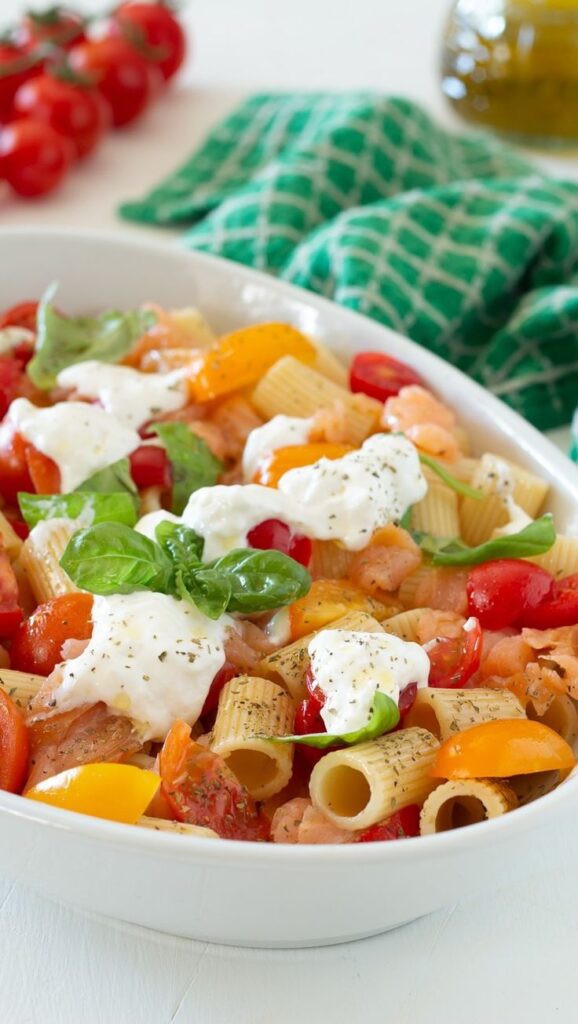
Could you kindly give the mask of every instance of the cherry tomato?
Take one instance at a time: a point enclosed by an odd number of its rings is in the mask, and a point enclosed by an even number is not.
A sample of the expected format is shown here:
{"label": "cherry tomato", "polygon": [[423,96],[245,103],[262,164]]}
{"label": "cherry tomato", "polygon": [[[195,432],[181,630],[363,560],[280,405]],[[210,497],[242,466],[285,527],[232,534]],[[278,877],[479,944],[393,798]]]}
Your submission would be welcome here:
{"label": "cherry tomato", "polygon": [[29,117],[49,125],[61,135],[69,139],[78,158],[84,157],[94,149],[104,134],[110,114],[108,108],[99,91],[83,82],[66,80],[55,71],[40,75],[22,85],[14,97],[14,111],[17,117]]}
{"label": "cherry tomato", "polygon": [[35,492],[39,494],[59,494],[61,489],[61,480],[60,471],[57,465],[52,459],[35,449],[32,445],[27,444],[26,459],[30,476]]}
{"label": "cherry tomato", "polygon": [[13,99],[19,87],[27,80],[40,72],[42,65],[41,59],[35,55],[29,54],[21,47],[11,42],[0,42],[0,123],[8,121],[12,115],[12,109]]}
{"label": "cherry tomato", "polygon": [[18,39],[21,45],[27,49],[32,49],[43,43],[49,43],[62,49],[66,50],[85,39],[85,21],[79,14],[63,6],[57,5],[40,12],[29,11],[25,16],[18,32]]}
{"label": "cherry tomato", "polygon": [[34,487],[30,475],[26,457],[28,445],[22,436],[15,433],[0,451],[0,494],[8,504],[17,505],[17,495],[19,491],[33,491]]}
{"label": "cherry tomato", "polygon": [[387,819],[370,827],[359,834],[355,842],[391,841],[419,835],[420,808],[414,804],[400,809]]}
{"label": "cherry tomato", "polygon": [[[294,726],[294,732],[298,735],[307,735],[315,733],[323,733],[327,731],[325,724],[320,714],[322,705],[314,696],[310,696],[299,703],[296,710]],[[318,749],[311,747],[295,745],[295,758],[311,769],[331,748],[323,749]]]}
{"label": "cherry tomato", "polygon": [[22,375],[22,366],[17,360],[9,356],[0,356],[0,420],[4,417],[11,403],[17,395]]}
{"label": "cherry tomato", "polygon": [[471,618],[464,625],[462,636],[458,638],[437,638],[424,645],[430,660],[430,669],[428,685],[432,687],[449,688],[458,688],[463,687],[480,666],[483,636],[479,620]]}
{"label": "cherry tomato", "polygon": [[523,625],[539,629],[549,629],[578,624],[578,573],[555,582],[552,593],[541,604],[526,612]]}
{"label": "cherry tomato", "polygon": [[35,332],[36,328],[38,302],[34,301],[24,301],[13,306],[0,314],[0,330],[8,326],[20,327]]}
{"label": "cherry tomato", "polygon": [[21,791],[27,775],[29,758],[29,740],[28,731],[21,714],[18,708],[6,693],[0,688],[0,789],[16,793]]}
{"label": "cherry tomato", "polygon": [[31,616],[19,626],[13,637],[10,654],[12,667],[19,671],[48,676],[62,660],[61,650],[65,641],[70,639],[85,640],[92,636],[92,625],[91,618],[93,599],[92,595],[79,592],[61,595],[39,605]]}
{"label": "cherry tomato", "polygon": [[4,638],[12,635],[19,625],[22,619],[22,610],[19,605],[19,594],[17,581],[7,553],[0,548],[0,637]]}
{"label": "cherry tomato", "polygon": [[24,540],[29,536],[30,530],[27,524],[21,519],[16,511],[4,508],[4,513],[12,528],[20,539]]}
{"label": "cherry tomato", "polygon": [[543,569],[531,563],[516,559],[505,559],[487,562],[470,569],[467,582],[468,614],[477,617],[482,627],[491,630],[498,630],[511,626],[525,626],[528,613],[540,606],[544,600],[552,596],[554,589],[554,578]]}
{"label": "cherry tomato", "polygon": [[437,752],[430,774],[436,778],[452,779],[463,778],[500,778],[552,770],[567,772],[577,763],[572,748],[558,733],[542,723],[525,719],[504,719],[485,722],[453,735],[443,743]]}
{"label": "cherry tomato", "polygon": [[211,828],[224,838],[264,841],[269,838],[270,824],[247,791],[239,782],[220,756],[190,739],[191,728],[185,722],[177,720],[171,728],[163,745],[159,760],[163,794],[177,820]]}
{"label": "cherry tomato", "polygon": [[398,704],[400,715],[400,725],[402,725],[403,716],[408,714],[415,702],[418,688],[417,683],[410,683],[403,688],[400,693]]}
{"label": "cherry tomato", "polygon": [[263,550],[275,550],[280,551],[306,567],[310,563],[312,551],[312,542],[306,537],[299,534],[292,534],[290,527],[279,520],[271,519],[264,521],[252,529],[247,535],[247,539],[251,547]]}
{"label": "cherry tomato", "polygon": [[136,47],[142,55],[157,65],[166,81],[174,76],[182,64],[186,54],[186,37],[182,27],[167,5],[160,3],[143,3],[134,1],[122,3],[116,11],[110,26],[111,35],[121,35]]}
{"label": "cherry tomato", "polygon": [[70,53],[70,63],[75,70],[91,77],[100,94],[110,106],[113,126],[118,127],[134,122],[144,111],[156,90],[155,71],[132,46],[120,38],[109,37],[98,40],[93,40],[74,47]]}
{"label": "cherry tomato", "polygon": [[72,162],[73,152],[70,141],[57,133],[50,125],[27,118],[13,121],[0,131],[0,177],[4,178],[16,193],[25,197],[34,197],[43,195],[53,190],[61,183]]}
{"label": "cherry tomato", "polygon": [[85,705],[64,713],[44,715],[31,720],[29,726],[30,748],[30,772],[27,782],[27,788],[31,788],[43,780],[80,765],[103,762],[117,762],[142,748],[142,742],[128,717],[112,714],[103,702],[92,705]]}
{"label": "cherry tomato", "polygon": [[217,709],[220,694],[225,684],[239,674],[237,667],[232,662],[226,661],[215,676],[212,682],[201,712],[201,717],[210,713]]}
{"label": "cherry tomato", "polygon": [[370,351],[360,353],[354,357],[350,370],[350,387],[352,392],[361,392],[382,402],[386,401],[390,397],[397,395],[401,388],[410,385],[424,385],[424,381],[415,371],[405,364],[383,353]]}
{"label": "cherry tomato", "polygon": [[142,445],[130,454],[129,458],[132,478],[137,488],[158,487],[165,489],[172,487],[172,478],[170,462],[165,449],[154,445]]}

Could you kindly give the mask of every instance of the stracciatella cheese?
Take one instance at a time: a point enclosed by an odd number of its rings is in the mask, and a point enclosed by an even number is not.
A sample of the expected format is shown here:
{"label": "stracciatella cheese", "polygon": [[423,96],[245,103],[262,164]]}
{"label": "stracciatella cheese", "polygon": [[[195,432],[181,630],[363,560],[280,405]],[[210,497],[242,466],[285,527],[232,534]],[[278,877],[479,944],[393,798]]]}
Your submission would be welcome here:
{"label": "stracciatella cheese", "polygon": [[127,366],[109,364],[96,361],[86,361],[69,366],[58,374],[57,382],[60,387],[75,389],[79,395],[96,400],[123,425],[137,429],[145,423],[164,413],[175,411],[183,407],[187,401],[187,392],[183,369],[167,373],[144,373]]}

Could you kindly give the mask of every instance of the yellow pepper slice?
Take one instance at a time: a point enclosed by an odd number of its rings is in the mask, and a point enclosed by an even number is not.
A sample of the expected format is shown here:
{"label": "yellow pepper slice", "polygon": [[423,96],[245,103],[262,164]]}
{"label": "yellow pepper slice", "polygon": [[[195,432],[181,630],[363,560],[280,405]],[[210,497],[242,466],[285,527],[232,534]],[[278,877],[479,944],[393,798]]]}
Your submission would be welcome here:
{"label": "yellow pepper slice", "polygon": [[305,363],[313,363],[316,357],[316,347],[299,331],[290,325],[281,323],[267,323],[252,326],[235,331],[223,337],[211,348],[198,354],[191,362],[191,374],[187,381],[191,400],[198,402],[205,402],[256,383],[271,366],[284,356],[290,355]]}
{"label": "yellow pepper slice", "polygon": [[260,461],[252,481],[270,487],[277,487],[282,476],[291,469],[312,465],[323,457],[332,460],[336,460],[344,456],[353,450],[352,446],[335,443],[313,443],[309,444],[286,446],[266,454]]}
{"label": "yellow pepper slice", "polygon": [[53,777],[44,780],[28,791],[25,797],[56,807],[96,817],[133,825],[145,811],[160,785],[160,778],[156,773],[130,765],[110,763],[94,763],[64,771]]}

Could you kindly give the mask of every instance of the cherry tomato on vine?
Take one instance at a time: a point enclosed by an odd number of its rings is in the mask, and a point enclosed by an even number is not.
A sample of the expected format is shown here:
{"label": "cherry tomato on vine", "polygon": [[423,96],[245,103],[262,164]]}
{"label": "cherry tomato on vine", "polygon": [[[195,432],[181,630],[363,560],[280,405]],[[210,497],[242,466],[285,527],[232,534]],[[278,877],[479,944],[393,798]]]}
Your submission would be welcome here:
{"label": "cherry tomato on vine", "polygon": [[29,118],[14,121],[0,129],[0,178],[4,178],[16,193],[24,197],[35,197],[43,195],[53,190],[61,183],[71,164],[73,157],[73,151],[70,141],[57,133],[50,125],[41,123]]}
{"label": "cherry tomato on vine", "polygon": [[86,156],[94,149],[104,134],[109,120],[109,108],[97,90],[71,73],[55,70],[38,76],[22,85],[14,97],[13,108],[17,117],[30,117],[39,122],[47,124],[62,136],[69,138],[78,159]]}
{"label": "cherry tomato on vine", "polygon": [[91,78],[98,91],[110,107],[113,126],[118,127],[131,123],[142,114],[155,93],[159,72],[142,57],[133,46],[121,38],[108,37],[100,40],[91,40],[74,47],[70,52],[70,63],[74,70]]}
{"label": "cherry tomato on vine", "polygon": [[401,388],[410,385],[425,385],[420,375],[407,365],[383,353],[370,351],[357,354],[353,359],[350,370],[350,387],[352,392],[361,392],[384,403],[387,398],[397,395]]}
{"label": "cherry tomato on vine", "polygon": [[481,626],[477,619],[470,618],[465,624],[461,636],[457,638],[440,637],[431,641],[425,646],[430,662],[429,687],[454,688],[464,687],[473,674],[478,670],[481,659],[483,636]]}
{"label": "cherry tomato on vine", "polygon": [[85,21],[80,14],[60,5],[55,5],[44,11],[28,11],[23,20],[18,32],[18,39],[21,45],[27,49],[32,49],[42,44],[50,44],[65,50],[85,39]]}
{"label": "cherry tomato on vine", "polygon": [[134,46],[145,57],[158,67],[166,81],[173,77],[181,66],[185,57],[187,44],[185,32],[167,4],[163,3],[144,3],[130,0],[130,2],[122,3],[115,12],[110,25],[111,35],[121,35]]}
{"label": "cherry tomato on vine", "polygon": [[42,62],[40,58],[32,54],[28,54],[22,47],[10,42],[0,42],[0,123],[8,121],[12,115],[12,108],[14,96],[20,86],[25,82],[39,73],[42,67]]}

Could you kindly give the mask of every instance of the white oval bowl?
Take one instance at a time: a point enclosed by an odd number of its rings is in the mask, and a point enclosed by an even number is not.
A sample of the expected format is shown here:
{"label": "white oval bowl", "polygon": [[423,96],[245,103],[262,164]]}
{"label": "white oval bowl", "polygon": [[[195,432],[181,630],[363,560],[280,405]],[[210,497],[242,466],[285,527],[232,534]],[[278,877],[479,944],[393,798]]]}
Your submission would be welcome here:
{"label": "white oval bowl", "polygon": [[[431,912],[481,887],[498,885],[505,864],[533,867],[551,843],[551,830],[568,821],[578,806],[578,776],[574,776],[541,800],[503,817],[457,831],[400,842],[357,846],[283,846],[204,840],[152,832],[54,809],[0,792],[0,869],[53,897],[101,914],[183,936],[228,944],[281,947],[331,944],[379,933]],[[232,263],[165,244],[89,232],[24,230],[0,230],[0,309],[42,293],[49,282],[59,281],[58,303],[69,313],[119,306],[128,308],[149,299],[165,305],[197,305],[219,330],[271,319],[290,322],[346,356],[363,349],[382,349],[411,364],[454,409],[471,434],[479,452],[490,449],[515,458],[551,483],[555,491],[549,505],[561,529],[571,527],[578,501],[578,470],[529,424],[450,365],[385,327],[318,297]]]}

